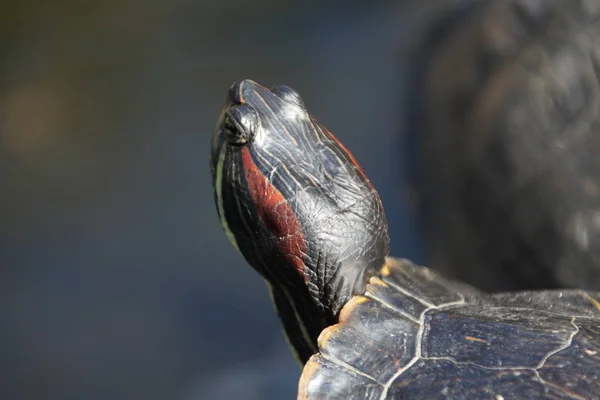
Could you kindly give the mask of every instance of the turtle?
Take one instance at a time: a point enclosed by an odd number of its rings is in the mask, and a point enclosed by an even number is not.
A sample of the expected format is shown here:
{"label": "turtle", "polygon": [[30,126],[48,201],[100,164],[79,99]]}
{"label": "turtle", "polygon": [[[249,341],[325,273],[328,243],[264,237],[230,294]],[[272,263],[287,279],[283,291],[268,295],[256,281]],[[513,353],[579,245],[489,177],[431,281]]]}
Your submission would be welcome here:
{"label": "turtle", "polygon": [[212,137],[210,163],[217,214],[228,238],[250,265],[265,279],[290,346],[303,368],[298,387],[298,399],[600,399],[600,293],[578,289],[529,291],[490,294],[405,259],[390,257],[387,221],[379,194],[351,152],[310,113],[298,92],[283,84],[269,89],[247,78],[231,85]]}
{"label": "turtle", "polygon": [[448,275],[489,291],[575,287],[600,291],[600,98],[600,0],[508,0],[468,2],[469,6],[455,7],[424,23],[422,41],[412,42],[411,89],[406,92],[410,109],[406,133],[407,152],[411,157],[411,193],[415,194],[428,249],[426,260]]}

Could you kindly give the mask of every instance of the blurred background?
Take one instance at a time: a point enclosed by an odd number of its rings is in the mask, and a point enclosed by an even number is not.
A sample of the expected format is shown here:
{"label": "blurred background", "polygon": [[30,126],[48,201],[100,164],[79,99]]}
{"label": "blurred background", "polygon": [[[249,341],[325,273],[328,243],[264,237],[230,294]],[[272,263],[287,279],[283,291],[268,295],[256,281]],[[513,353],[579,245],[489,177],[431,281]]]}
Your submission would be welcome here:
{"label": "blurred background", "polygon": [[284,83],[300,91],[310,111],[350,148],[380,191],[390,220],[393,254],[422,261],[419,236],[402,195],[402,169],[398,149],[402,112],[399,100],[404,87],[405,43],[411,42],[420,23],[437,7],[437,1],[321,1],[285,2],[266,0],[173,0],[108,0],[39,2],[6,0],[0,8],[0,253],[0,327],[1,399],[294,399],[300,369],[285,342],[262,279],[249,268],[223,235],[213,202],[208,163],[209,142],[221,103],[231,82],[247,77],[268,86]]}

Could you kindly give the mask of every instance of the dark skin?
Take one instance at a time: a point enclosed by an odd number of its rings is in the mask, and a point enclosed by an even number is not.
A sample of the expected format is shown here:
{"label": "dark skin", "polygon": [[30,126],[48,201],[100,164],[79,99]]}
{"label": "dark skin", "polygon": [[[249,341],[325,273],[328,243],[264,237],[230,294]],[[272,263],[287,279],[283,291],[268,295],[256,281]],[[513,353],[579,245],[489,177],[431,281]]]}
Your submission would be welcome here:
{"label": "dark skin", "polygon": [[340,309],[352,296],[364,292],[367,279],[383,265],[389,249],[386,219],[379,196],[350,152],[307,111],[300,96],[290,88],[283,86],[267,89],[249,79],[234,84],[229,91],[212,139],[211,166],[215,199],[222,224],[229,238],[247,260],[269,283],[276,307],[291,345],[303,364],[317,351],[316,339],[324,328],[336,322]]}

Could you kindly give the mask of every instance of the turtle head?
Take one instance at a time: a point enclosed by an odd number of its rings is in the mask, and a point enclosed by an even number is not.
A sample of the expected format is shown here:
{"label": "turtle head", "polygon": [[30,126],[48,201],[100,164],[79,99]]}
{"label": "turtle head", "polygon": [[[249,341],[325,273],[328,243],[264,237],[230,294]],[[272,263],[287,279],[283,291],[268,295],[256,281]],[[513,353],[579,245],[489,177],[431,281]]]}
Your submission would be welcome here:
{"label": "turtle head", "polygon": [[211,162],[215,200],[222,225],[229,239],[245,258],[268,282],[279,314],[290,342],[303,363],[316,351],[316,340],[322,329],[336,322],[339,310],[351,297],[364,291],[366,280],[382,266],[388,253],[389,243],[385,214],[378,194],[353,156],[333,135],[308,113],[300,96],[286,85],[267,89],[248,79],[233,84],[229,91],[212,139]]}

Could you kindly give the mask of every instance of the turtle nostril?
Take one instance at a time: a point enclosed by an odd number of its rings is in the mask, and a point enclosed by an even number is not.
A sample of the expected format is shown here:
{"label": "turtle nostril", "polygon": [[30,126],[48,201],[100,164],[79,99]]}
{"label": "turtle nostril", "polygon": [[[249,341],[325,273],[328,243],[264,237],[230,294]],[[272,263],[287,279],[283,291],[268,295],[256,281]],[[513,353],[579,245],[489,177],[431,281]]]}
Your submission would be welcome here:
{"label": "turtle nostril", "polygon": [[230,100],[235,104],[243,104],[242,96],[241,92],[243,81],[237,81],[232,84],[229,90],[229,94],[228,95]]}
{"label": "turtle nostril", "polygon": [[253,139],[258,128],[258,115],[254,108],[247,104],[240,104],[232,107],[227,111],[223,122],[224,134],[229,143],[235,146],[240,146],[246,144]]}

